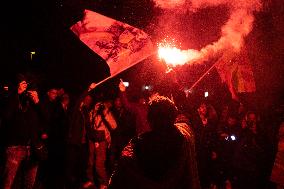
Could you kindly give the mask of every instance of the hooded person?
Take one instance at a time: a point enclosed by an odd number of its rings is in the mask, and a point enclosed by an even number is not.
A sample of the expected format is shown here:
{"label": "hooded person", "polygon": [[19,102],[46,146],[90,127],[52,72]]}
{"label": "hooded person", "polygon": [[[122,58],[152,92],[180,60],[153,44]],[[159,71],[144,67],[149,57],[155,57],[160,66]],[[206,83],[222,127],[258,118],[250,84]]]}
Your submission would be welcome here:
{"label": "hooded person", "polygon": [[32,188],[35,182],[38,167],[37,160],[34,155],[33,151],[39,143],[39,136],[41,124],[40,114],[40,110],[39,106],[40,102],[37,92],[35,88],[30,88],[30,84],[26,76],[27,75],[19,74],[16,79],[17,84],[16,87],[16,91],[13,91],[8,98],[7,106],[5,108],[5,112],[3,116],[4,120],[4,131],[6,150],[5,148],[6,161],[5,165],[4,172],[3,188],[7,189],[11,188],[14,183],[16,176],[20,166],[24,165],[25,169],[25,177],[24,179],[26,188]]}

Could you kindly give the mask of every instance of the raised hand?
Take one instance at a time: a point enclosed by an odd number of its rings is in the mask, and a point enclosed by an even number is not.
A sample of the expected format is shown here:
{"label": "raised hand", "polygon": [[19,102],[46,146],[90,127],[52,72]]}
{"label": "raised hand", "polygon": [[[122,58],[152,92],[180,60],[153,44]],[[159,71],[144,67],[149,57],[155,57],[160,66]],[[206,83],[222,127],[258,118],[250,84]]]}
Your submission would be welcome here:
{"label": "raised hand", "polygon": [[119,88],[121,92],[122,92],[126,91],[126,86],[124,84],[122,79],[120,79]]}
{"label": "raised hand", "polygon": [[28,91],[27,90],[28,94],[34,103],[37,104],[39,101],[39,99],[37,91]]}
{"label": "raised hand", "polygon": [[91,83],[88,89],[88,91],[90,91],[96,87],[97,86],[96,83]]}

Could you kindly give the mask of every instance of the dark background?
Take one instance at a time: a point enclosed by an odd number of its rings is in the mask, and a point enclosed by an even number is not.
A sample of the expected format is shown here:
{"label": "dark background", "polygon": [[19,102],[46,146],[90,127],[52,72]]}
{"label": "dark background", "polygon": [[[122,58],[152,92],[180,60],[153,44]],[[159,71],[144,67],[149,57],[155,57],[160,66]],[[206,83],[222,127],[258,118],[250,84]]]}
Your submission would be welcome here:
{"label": "dark background", "polygon": [[[69,28],[83,17],[82,13],[85,8],[92,10],[142,29],[152,36],[154,43],[164,38],[168,31],[157,23],[163,10],[156,8],[151,0],[56,0],[27,0],[25,1],[8,1],[1,5],[1,39],[0,50],[1,54],[0,81],[1,87],[11,83],[16,73],[23,72],[29,72],[35,75],[36,80],[44,88],[54,85],[63,87],[72,93],[79,93],[93,81],[98,81],[108,76],[109,72],[107,65],[102,59],[82,43],[78,39]],[[274,104],[283,103],[284,37],[284,6],[282,0],[263,0],[263,10],[255,15],[256,19],[253,30],[246,39],[246,45],[249,50],[249,54],[257,86],[257,93],[249,94],[262,108]],[[226,21],[228,17],[228,11],[226,7],[221,7],[203,9],[187,17],[180,17],[170,34],[175,36],[177,40],[182,42],[181,47],[185,49],[190,48],[200,49],[207,44],[217,40],[220,36],[220,28]],[[131,85],[140,90],[142,85],[154,83],[164,77],[164,67],[155,57],[151,57],[119,75],[115,81],[120,77],[132,82]],[[190,87],[210,66],[214,62],[206,62],[202,65],[180,67],[178,75],[182,87]],[[207,90],[216,95],[220,94],[225,90],[215,70],[214,69],[200,84],[195,90],[203,92]],[[36,52],[32,60],[30,52]]]}

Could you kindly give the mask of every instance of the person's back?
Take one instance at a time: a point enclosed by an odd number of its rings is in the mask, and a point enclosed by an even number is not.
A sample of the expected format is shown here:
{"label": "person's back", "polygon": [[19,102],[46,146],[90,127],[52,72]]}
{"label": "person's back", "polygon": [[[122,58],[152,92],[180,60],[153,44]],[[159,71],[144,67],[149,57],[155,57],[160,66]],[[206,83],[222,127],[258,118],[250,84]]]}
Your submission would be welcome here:
{"label": "person's back", "polygon": [[137,137],[133,138],[123,151],[117,168],[111,178],[109,186],[110,189],[123,188],[128,189],[132,188],[155,189],[170,189],[174,188],[178,189],[189,188],[200,188],[196,164],[194,147],[192,138],[193,136],[186,124],[174,124],[177,112],[174,103],[165,97],[156,96],[149,102],[149,108],[148,119],[150,123],[152,131],[143,134]]}

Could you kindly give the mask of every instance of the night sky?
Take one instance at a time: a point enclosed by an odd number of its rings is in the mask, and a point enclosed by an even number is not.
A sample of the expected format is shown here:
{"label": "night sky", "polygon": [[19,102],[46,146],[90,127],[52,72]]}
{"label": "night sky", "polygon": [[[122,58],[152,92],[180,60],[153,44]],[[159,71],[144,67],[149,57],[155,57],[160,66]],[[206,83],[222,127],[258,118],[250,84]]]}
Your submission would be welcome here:
{"label": "night sky", "polygon": [[[37,79],[43,83],[52,83],[66,88],[73,92],[81,91],[92,81],[98,81],[108,76],[108,67],[102,59],[77,39],[78,38],[68,29],[83,17],[82,13],[85,8],[92,10],[142,29],[152,36],[154,42],[164,37],[168,33],[157,26],[157,20],[161,10],[157,8],[151,0],[44,0],[28,0],[26,1],[6,1],[5,6],[1,6],[1,74],[1,85],[10,82],[17,72],[31,72],[37,75]],[[253,30],[246,39],[246,45],[249,50],[250,59],[252,64],[257,86],[257,99],[276,103],[283,102],[284,38],[284,9],[283,0],[263,0],[264,6],[263,10],[255,15],[256,19]],[[182,48],[194,48],[198,50],[208,43],[216,41],[220,36],[220,28],[228,17],[225,7],[218,7],[199,11],[189,17],[180,19],[171,33],[179,31],[175,38],[182,42]],[[153,60],[147,60],[120,75],[130,80],[136,80],[137,83],[150,82],[160,74],[160,67],[153,65]],[[193,83],[206,69],[207,65],[184,68],[189,75],[184,77],[189,81],[187,84]],[[202,85],[206,86],[206,81],[211,81],[211,86],[219,82],[206,77]],[[34,50],[33,60],[30,55]]]}

